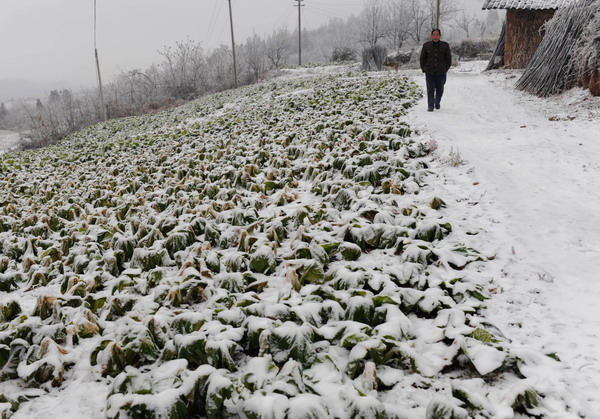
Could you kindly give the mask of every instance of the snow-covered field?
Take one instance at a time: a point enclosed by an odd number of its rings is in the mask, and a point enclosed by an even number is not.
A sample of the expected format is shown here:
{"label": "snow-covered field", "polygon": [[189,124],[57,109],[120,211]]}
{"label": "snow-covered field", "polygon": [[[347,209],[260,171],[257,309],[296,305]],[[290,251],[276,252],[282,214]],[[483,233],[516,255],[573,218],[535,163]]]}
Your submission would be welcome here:
{"label": "snow-covered field", "polygon": [[[448,78],[441,110],[429,113],[424,102],[410,112],[410,123],[438,142],[440,155],[447,155],[451,149],[459,151],[468,171],[465,175],[458,169],[448,168],[446,188],[460,201],[471,190],[470,201],[479,208],[478,214],[467,221],[486,226],[485,239],[499,256],[487,266],[488,274],[498,280],[498,293],[488,303],[486,318],[522,349],[556,354],[562,362],[531,366],[528,379],[560,399],[552,402],[556,409],[552,417],[600,418],[600,184],[600,99],[578,89],[553,98],[540,99],[512,90],[519,72],[497,72],[483,75],[475,72],[454,71]],[[422,76],[414,74],[413,79],[423,87]]]}
{"label": "snow-covered field", "polygon": [[[78,418],[137,415],[141,417],[185,417],[192,413],[218,417],[285,417],[509,418],[529,415],[552,418],[600,418],[600,327],[596,309],[600,288],[594,264],[600,253],[600,227],[595,216],[600,203],[598,100],[578,91],[543,101],[510,90],[517,73],[479,74],[482,62],[467,62],[451,72],[441,110],[429,114],[412,86],[399,74],[360,75],[344,67],[288,70],[275,82],[216,95],[163,114],[98,124],[49,149],[0,156],[0,185],[11,193],[0,198],[0,410],[17,418]],[[421,73],[404,72],[422,86]]]}

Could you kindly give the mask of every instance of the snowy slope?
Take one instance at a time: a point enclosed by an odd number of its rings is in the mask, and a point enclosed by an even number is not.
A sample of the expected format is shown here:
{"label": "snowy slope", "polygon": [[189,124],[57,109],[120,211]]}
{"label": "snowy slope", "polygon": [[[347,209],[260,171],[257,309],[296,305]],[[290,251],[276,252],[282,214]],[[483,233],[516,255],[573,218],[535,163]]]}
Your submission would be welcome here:
{"label": "snowy slope", "polygon": [[496,278],[489,274],[495,255],[486,248],[483,219],[478,219],[477,188],[464,189],[467,196],[456,195],[450,186],[468,175],[465,167],[446,173],[444,162],[431,153],[436,144],[415,134],[403,119],[418,97],[417,87],[399,76],[351,74],[271,83],[216,95],[158,115],[112,121],[88,128],[47,149],[1,156],[3,197],[0,209],[0,364],[0,409],[17,417],[119,417],[133,415],[176,418],[195,413],[212,417],[453,417],[510,418],[516,413],[547,414],[556,395],[542,392],[542,384],[522,377],[532,363],[551,364],[558,362],[542,351],[523,352],[482,315],[485,302],[497,292]]}
{"label": "snowy slope", "polygon": [[[216,95],[159,115],[110,122],[86,129],[50,149],[0,156],[1,185],[11,191],[0,209],[0,410],[15,417],[184,417],[193,412],[215,417],[288,417],[508,418],[526,414],[544,417],[595,417],[597,406],[597,323],[584,311],[594,309],[593,259],[576,253],[572,240],[584,239],[585,248],[598,250],[593,222],[580,221],[586,214],[573,183],[585,190],[586,173],[561,154],[576,153],[552,137],[554,124],[574,132],[583,144],[593,137],[595,105],[580,106],[572,115],[544,102],[555,121],[531,111],[532,100],[505,89],[503,76],[485,77],[461,71],[451,77],[443,110],[431,114],[413,106],[417,94],[413,85],[393,74],[320,76],[340,69],[293,70],[279,81]],[[592,184],[585,197],[591,209],[598,207]],[[458,146],[466,164],[447,157]],[[585,157],[591,166],[595,157],[591,146]],[[580,94],[563,101],[584,101]]]}
{"label": "snowy slope", "polygon": [[[479,191],[480,221],[485,222],[490,247],[497,249],[498,256],[488,271],[499,279],[499,292],[488,304],[486,317],[523,349],[557,354],[563,363],[530,367],[530,378],[548,391],[563,396],[555,401],[557,417],[600,418],[600,240],[600,100],[580,90],[569,92],[559,97],[542,100],[511,90],[518,73],[494,73],[485,76],[474,72],[455,71],[448,80],[441,110],[429,113],[424,102],[410,113],[410,122],[439,143],[439,155],[447,155],[451,147],[458,149],[470,172],[465,182],[454,184],[457,196],[473,183]],[[423,86],[423,77],[414,73],[413,80]],[[569,417],[558,414],[568,405]]]}

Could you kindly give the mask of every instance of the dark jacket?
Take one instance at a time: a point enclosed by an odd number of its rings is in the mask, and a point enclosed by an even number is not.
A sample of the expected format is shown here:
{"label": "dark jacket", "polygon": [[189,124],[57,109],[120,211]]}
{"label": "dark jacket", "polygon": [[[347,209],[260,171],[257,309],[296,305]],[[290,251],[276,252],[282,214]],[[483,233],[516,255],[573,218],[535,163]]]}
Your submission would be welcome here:
{"label": "dark jacket", "polygon": [[420,57],[420,68],[426,73],[432,75],[441,75],[446,73],[450,68],[452,60],[449,44],[443,41],[436,42],[430,41],[423,45]]}

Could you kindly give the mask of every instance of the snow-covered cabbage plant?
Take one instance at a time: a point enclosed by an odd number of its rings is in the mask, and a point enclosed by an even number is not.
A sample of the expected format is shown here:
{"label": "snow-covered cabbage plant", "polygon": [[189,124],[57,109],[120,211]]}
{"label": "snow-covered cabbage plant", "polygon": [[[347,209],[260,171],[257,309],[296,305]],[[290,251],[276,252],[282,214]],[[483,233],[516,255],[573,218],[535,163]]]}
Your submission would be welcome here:
{"label": "snow-covered cabbage plant", "polygon": [[[495,417],[499,405],[490,402],[494,381],[509,377],[519,386],[519,360],[511,354],[509,342],[482,320],[479,311],[487,295],[488,282],[465,267],[484,263],[488,258],[455,239],[441,199],[423,203],[419,196],[433,173],[425,145],[411,138],[411,129],[400,119],[419,97],[416,86],[403,77],[370,77],[351,73],[346,76],[269,83],[211,96],[162,114],[106,122],[82,131],[47,149],[0,156],[0,370],[2,415],[7,416],[29,400],[77,378],[76,371],[107,386],[106,416],[180,418],[191,416],[264,418],[377,417]],[[527,386],[500,404],[500,408],[536,413],[540,395]]]}

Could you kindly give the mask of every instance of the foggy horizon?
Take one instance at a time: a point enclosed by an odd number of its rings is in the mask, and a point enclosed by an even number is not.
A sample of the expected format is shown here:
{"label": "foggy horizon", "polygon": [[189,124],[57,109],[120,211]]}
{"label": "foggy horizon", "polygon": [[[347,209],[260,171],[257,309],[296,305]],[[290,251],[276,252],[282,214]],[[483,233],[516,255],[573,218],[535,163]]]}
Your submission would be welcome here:
{"label": "foggy horizon", "polygon": [[[44,0],[4,0],[0,8],[0,39],[11,40],[4,43],[3,64],[0,69],[0,99],[7,99],[16,95],[20,84],[27,85],[35,91],[63,88],[93,87],[96,83],[93,30],[93,0],[57,0],[51,3]],[[159,51],[180,41],[190,40],[200,42],[207,51],[221,45],[231,46],[227,0],[150,0],[106,0],[97,0],[97,43],[103,79],[109,80],[121,72],[136,69],[144,69],[160,61]],[[232,0],[236,44],[241,44],[254,33],[264,37],[280,26],[295,31],[298,24],[296,3],[292,0],[259,0],[250,4],[236,0]],[[302,29],[311,29],[326,23],[332,18],[346,19],[362,9],[364,0],[345,2],[338,0],[304,0],[302,11]],[[26,97],[28,88],[23,88]]]}

